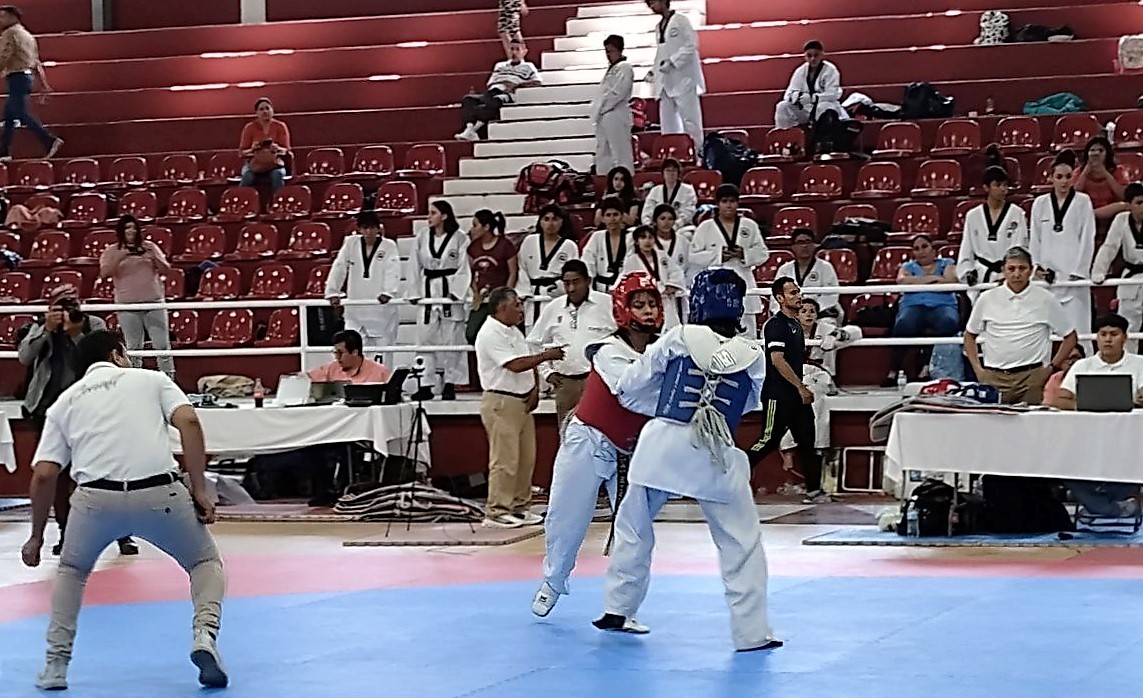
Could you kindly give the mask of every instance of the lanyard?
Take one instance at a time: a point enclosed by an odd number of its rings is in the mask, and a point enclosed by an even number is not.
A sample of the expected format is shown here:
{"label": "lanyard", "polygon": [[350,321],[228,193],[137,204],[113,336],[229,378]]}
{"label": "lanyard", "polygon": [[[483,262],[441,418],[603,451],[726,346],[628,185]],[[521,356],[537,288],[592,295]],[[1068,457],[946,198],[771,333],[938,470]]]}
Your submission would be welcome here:
{"label": "lanyard", "polygon": [[1005,202],[1001,209],[999,215],[995,221],[991,217],[991,210],[988,203],[983,204],[983,211],[988,233],[987,238],[990,242],[998,240],[999,231],[1007,217],[1012,205],[1011,202]]}
{"label": "lanyard", "polygon": [[1063,232],[1064,228],[1064,221],[1068,211],[1076,196],[1076,191],[1071,188],[1062,206],[1058,203],[1058,199],[1054,192],[1049,194],[1053,212],[1054,223],[1053,230],[1056,232]]}
{"label": "lanyard", "polygon": [[363,235],[361,241],[361,251],[364,264],[362,273],[362,277],[366,279],[370,278],[371,267],[373,260],[381,246],[382,240],[378,238],[372,250],[369,250],[367,241]]}

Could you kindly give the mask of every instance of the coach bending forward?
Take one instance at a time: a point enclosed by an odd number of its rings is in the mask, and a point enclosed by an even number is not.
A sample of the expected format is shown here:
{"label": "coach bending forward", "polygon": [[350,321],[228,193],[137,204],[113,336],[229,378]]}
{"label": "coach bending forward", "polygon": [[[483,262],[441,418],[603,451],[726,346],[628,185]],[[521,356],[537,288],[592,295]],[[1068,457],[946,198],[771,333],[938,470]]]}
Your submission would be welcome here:
{"label": "coach bending forward", "polygon": [[[199,669],[199,682],[208,687],[224,687],[229,683],[216,647],[225,582],[221,558],[206,525],[214,521],[214,504],[205,496],[205,447],[201,425],[185,394],[163,373],[131,368],[122,341],[113,333],[103,330],[91,333],[77,344],[78,368],[83,377],[64,392],[46,414],[45,428],[35,455],[31,492],[33,511],[32,533],[22,552],[24,564],[34,567],[40,564],[44,530],[61,466],[70,462],[77,488],[72,497],[72,512],[53,591],[46,664],[36,683],[44,690],[67,689],[67,676],[85,584],[100,553],[115,540],[130,535],[141,537],[177,560],[190,576],[194,613],[191,660]],[[186,487],[171,452],[168,424],[176,427],[181,437],[190,490]]]}

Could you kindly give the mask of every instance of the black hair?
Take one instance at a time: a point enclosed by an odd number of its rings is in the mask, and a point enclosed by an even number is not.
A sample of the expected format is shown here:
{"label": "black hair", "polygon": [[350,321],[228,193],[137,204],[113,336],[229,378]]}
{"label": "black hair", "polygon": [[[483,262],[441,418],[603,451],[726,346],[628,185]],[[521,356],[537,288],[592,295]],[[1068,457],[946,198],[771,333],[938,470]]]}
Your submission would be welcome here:
{"label": "black hair", "polygon": [[383,228],[379,216],[373,211],[366,210],[357,214],[356,219],[356,224],[359,229],[364,228]]}
{"label": "black hair", "polygon": [[628,208],[620,198],[616,196],[607,196],[598,204],[598,209],[601,213],[605,213],[610,210],[614,210],[623,214],[627,213]]}
{"label": "black hair", "polygon": [[101,329],[89,333],[82,337],[76,346],[77,358],[77,370],[79,375],[83,375],[93,364],[100,362],[112,362],[115,354],[125,354],[125,347],[122,337],[118,334],[109,330]]}
{"label": "black hair", "polygon": [[811,50],[824,51],[824,47],[821,41],[817,40],[810,40],[804,44],[803,49],[803,53],[807,52]]}
{"label": "black hair", "polygon": [[1083,149],[1083,161],[1087,163],[1090,149],[1096,145],[1100,145],[1105,149],[1104,162],[1105,168],[1110,172],[1116,169],[1117,165],[1115,159],[1113,146],[1108,138],[1100,134],[1089,139],[1086,143]]}
{"label": "black hair", "polygon": [[677,220],[678,216],[677,212],[671,204],[662,203],[657,205],[652,214],[652,220],[656,226],[660,216],[665,213],[670,213],[672,217]]}
{"label": "black hair", "polygon": [[553,203],[549,203],[539,210],[535,232],[542,235],[543,231],[541,223],[542,219],[549,214],[555,215],[561,222],[559,233],[559,237],[575,241],[577,237],[574,222],[567,211],[558,205]]}
{"label": "black hair", "polygon": [[1082,344],[1078,343],[1073,347],[1073,351],[1077,351],[1082,359],[1087,356],[1084,348]]}
{"label": "black hair", "polygon": [[332,345],[344,344],[346,351],[352,354],[362,355],[364,346],[363,337],[359,332],[353,329],[346,329],[335,333],[332,338]]}
{"label": "black hair", "polygon": [[509,41],[509,46],[514,45],[525,46],[525,42],[521,38],[515,37]]}
{"label": "black hair", "polygon": [[495,235],[503,235],[506,230],[506,219],[502,212],[494,212],[488,209],[480,209],[472,216],[480,225],[490,228]]}
{"label": "black hair", "polygon": [[1127,334],[1129,325],[1127,319],[1117,313],[1111,312],[1101,315],[1095,319],[1094,326],[1094,330],[1097,332],[1103,328],[1108,327],[1115,328]]}
{"label": "black hair", "polygon": [[1124,202],[1131,203],[1136,198],[1143,197],[1143,183],[1139,182],[1132,182],[1125,187],[1124,194]]}
{"label": "black hair", "polygon": [[793,230],[791,234],[791,242],[796,241],[799,237],[806,236],[810,237],[810,239],[816,242],[816,237],[814,231],[808,228],[802,227],[798,227]]}
{"label": "black hair", "polygon": [[678,170],[681,174],[682,168],[681,163],[676,158],[668,157],[663,160],[660,169],[660,173],[668,169],[673,169]]}
{"label": "black hair", "polygon": [[572,273],[580,275],[585,279],[590,280],[590,274],[586,265],[581,259],[571,259],[564,263],[561,269],[561,277],[568,273]]}
{"label": "black hair", "polygon": [[924,240],[930,244],[930,246],[934,243],[930,235],[923,233],[919,233],[914,235],[910,243],[913,244],[918,240]]}
{"label": "black hair", "polygon": [[608,36],[603,43],[604,47],[610,46],[616,48],[621,53],[625,50],[625,41],[623,37],[618,35],[613,34]]}
{"label": "black hair", "polygon": [[5,12],[11,14],[16,17],[17,20],[22,22],[23,18],[22,16],[22,12],[17,6],[13,5],[4,5],[0,7],[0,12]]}
{"label": "black hair", "polygon": [[1007,171],[1003,166],[993,165],[985,169],[982,179],[983,184],[986,188],[995,183],[1012,183]]}
{"label": "black hair", "polygon": [[634,229],[631,234],[633,241],[637,241],[640,237],[648,236],[657,241],[657,232],[654,227],[647,225],[640,225]]}
{"label": "black hair", "polygon": [[724,183],[717,188],[715,198],[717,202],[727,199],[732,199],[737,201],[740,197],[740,191],[738,187],[733,184],[728,183]]}
{"label": "black hair", "polygon": [[1061,165],[1067,165],[1073,169],[1075,169],[1077,164],[1077,157],[1074,151],[1070,149],[1064,149],[1058,153],[1053,161],[1052,166],[1052,170]]}
{"label": "black hair", "polygon": [[512,287],[503,286],[492,290],[488,298],[488,306],[490,315],[495,315],[503,303],[517,298],[517,293]]}
{"label": "black hair", "polygon": [[134,223],[136,227],[136,239],[134,244],[136,247],[141,246],[143,239],[142,227],[138,220],[133,216],[129,214],[123,214],[118,220],[116,226],[116,235],[118,244],[120,248],[127,248],[129,245],[126,238],[126,228],[129,223]]}
{"label": "black hair", "polygon": [[816,312],[820,313],[821,307],[819,302],[817,299],[810,297],[802,297],[802,305],[809,304],[814,306]]}
{"label": "black hair", "polygon": [[429,204],[438,210],[443,217],[443,228],[446,233],[455,233],[460,229],[460,225],[455,215],[454,209],[448,201],[442,200],[435,200]]}
{"label": "black hair", "polygon": [[[634,203],[637,197],[634,185],[634,178],[630,170],[623,166],[618,166],[613,168],[608,172],[604,196],[615,196],[624,202],[629,206]],[[613,189],[613,183],[615,175],[620,173],[624,175],[625,184],[622,190],[617,191]]]}
{"label": "black hair", "polygon": [[775,279],[771,284],[771,292],[772,296],[782,295],[787,284],[792,283],[796,284],[796,280],[788,276],[783,276]]}
{"label": "black hair", "polygon": [[273,104],[270,98],[264,96],[258,98],[254,104],[254,108],[255,112],[263,103],[269,104],[272,109],[273,108]]}

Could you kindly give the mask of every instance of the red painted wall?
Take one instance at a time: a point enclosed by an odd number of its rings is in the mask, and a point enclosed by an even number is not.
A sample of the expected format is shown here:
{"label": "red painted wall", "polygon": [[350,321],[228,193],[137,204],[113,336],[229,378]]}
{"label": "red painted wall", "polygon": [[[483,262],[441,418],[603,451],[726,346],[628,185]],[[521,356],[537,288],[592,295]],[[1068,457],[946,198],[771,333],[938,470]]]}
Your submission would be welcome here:
{"label": "red painted wall", "polygon": [[[470,10],[486,10],[495,8],[496,4],[491,0],[324,0],[319,3],[312,0],[267,0],[267,20],[274,21],[299,20],[325,18],[360,17],[438,12],[454,12]],[[607,0],[581,0],[574,2],[567,0],[530,0],[528,4],[532,7],[593,4],[611,1]]]}
{"label": "red painted wall", "polygon": [[35,34],[59,33],[74,31],[91,31],[92,27],[91,0],[25,0],[17,3],[23,13],[26,26]]}
{"label": "red painted wall", "polygon": [[176,2],[169,0],[111,0],[112,14],[112,29],[124,30],[240,23],[240,0],[211,0],[211,2]]}

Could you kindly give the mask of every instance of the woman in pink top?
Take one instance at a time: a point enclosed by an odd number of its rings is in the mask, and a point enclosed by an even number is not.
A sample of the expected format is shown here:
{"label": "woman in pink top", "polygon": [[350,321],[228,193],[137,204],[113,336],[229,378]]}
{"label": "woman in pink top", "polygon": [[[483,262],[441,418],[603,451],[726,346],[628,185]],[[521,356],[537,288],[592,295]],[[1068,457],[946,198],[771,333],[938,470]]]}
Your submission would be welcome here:
{"label": "woman in pink top", "polygon": [[[138,303],[161,303],[164,299],[164,285],[159,275],[171,268],[163,253],[153,241],[143,239],[140,226],[133,216],[123,215],[117,223],[117,242],[104,250],[100,259],[100,276],[114,281],[114,301],[121,304]],[[118,311],[117,316],[128,350],[137,350],[143,348],[145,336],[149,336],[154,350],[170,351],[170,336],[167,312],[163,307],[150,310]],[[175,372],[173,357],[165,355],[158,358],[159,369],[173,378]],[[137,368],[142,360],[132,355],[131,360]]]}
{"label": "woman in pink top", "polygon": [[1073,185],[1076,190],[1087,194],[1091,199],[1097,221],[1109,221],[1121,212],[1128,209],[1128,204],[1123,201],[1124,190],[1127,183],[1123,170],[1116,165],[1113,148],[1108,139],[1102,136],[1097,136],[1090,139],[1085,146],[1081,160],[1082,165],[1073,171]]}
{"label": "woman in pink top", "polygon": [[1064,378],[1073,365],[1086,356],[1082,345],[1077,345],[1065,360],[1062,369],[1052,374],[1047,381],[1044,388],[1043,393],[1042,405],[1047,406],[1053,406],[1059,394],[1062,382]]}

